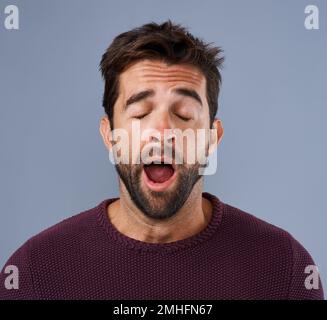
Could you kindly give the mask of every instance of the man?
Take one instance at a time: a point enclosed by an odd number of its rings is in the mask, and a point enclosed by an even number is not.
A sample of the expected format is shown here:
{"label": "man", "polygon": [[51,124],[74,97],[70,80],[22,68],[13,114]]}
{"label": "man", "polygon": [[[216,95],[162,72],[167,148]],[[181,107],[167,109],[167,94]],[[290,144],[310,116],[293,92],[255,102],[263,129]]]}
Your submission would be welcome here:
{"label": "man", "polygon": [[[203,192],[203,171],[209,164],[203,161],[213,154],[223,135],[222,121],[215,118],[221,79],[220,68],[223,61],[220,48],[212,46],[193,36],[182,27],[169,21],[160,25],[153,23],[144,25],[116,37],[103,56],[100,65],[105,84],[103,103],[106,114],[100,121],[100,134],[114,161],[119,177],[120,198],[106,199],[96,207],[67,219],[33,237],[15,252],[3,268],[0,284],[5,283],[9,275],[4,271],[9,267],[19,269],[19,288],[8,288],[8,283],[0,287],[0,298],[5,299],[323,299],[323,291],[317,270],[309,253],[287,232],[223,202],[214,195]],[[176,133],[189,130],[193,133],[205,129],[207,136],[195,135],[184,145]],[[192,154],[189,150],[198,151],[196,161],[192,161]],[[143,139],[135,139],[138,130]]]}

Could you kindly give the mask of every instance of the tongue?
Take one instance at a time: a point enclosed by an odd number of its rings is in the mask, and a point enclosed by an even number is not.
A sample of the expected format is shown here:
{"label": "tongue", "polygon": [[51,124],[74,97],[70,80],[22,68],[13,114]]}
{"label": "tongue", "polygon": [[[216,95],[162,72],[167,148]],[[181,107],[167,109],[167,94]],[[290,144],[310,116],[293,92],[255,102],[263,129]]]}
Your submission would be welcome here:
{"label": "tongue", "polygon": [[171,165],[161,164],[150,164],[152,165],[148,165],[144,166],[144,169],[148,177],[153,181],[157,183],[162,183],[166,181],[173,175],[174,171]]}

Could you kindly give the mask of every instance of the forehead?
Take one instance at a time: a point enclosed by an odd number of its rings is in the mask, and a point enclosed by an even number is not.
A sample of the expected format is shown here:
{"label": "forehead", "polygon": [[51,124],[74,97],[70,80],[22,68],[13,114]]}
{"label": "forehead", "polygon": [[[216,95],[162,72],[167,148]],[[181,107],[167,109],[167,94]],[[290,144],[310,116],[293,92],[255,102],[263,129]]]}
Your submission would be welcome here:
{"label": "forehead", "polygon": [[120,75],[120,88],[124,91],[130,91],[144,85],[156,86],[157,85],[162,85],[168,88],[180,85],[191,87],[198,90],[205,90],[205,77],[199,69],[193,66],[182,64],[167,65],[166,62],[154,60],[142,60],[133,64]]}

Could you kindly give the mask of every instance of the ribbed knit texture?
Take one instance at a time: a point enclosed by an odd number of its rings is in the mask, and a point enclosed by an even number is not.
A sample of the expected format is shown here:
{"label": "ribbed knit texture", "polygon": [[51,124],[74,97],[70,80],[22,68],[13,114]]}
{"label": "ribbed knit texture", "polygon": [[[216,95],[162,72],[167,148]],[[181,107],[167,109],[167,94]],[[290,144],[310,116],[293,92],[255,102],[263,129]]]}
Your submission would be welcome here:
{"label": "ribbed knit texture", "polygon": [[213,214],[209,223],[200,233],[186,239],[162,244],[147,243],[130,238],[118,231],[111,223],[107,214],[107,206],[117,198],[104,200],[96,207],[76,215],[57,224],[30,239],[14,253],[5,265],[16,265],[19,269],[19,289],[6,290],[4,284],[6,275],[3,268],[0,278],[0,299],[323,299],[323,289],[320,281],[318,289],[305,289],[305,266],[315,264],[308,252],[287,232],[223,202],[207,192],[202,195],[210,200],[213,206]]}

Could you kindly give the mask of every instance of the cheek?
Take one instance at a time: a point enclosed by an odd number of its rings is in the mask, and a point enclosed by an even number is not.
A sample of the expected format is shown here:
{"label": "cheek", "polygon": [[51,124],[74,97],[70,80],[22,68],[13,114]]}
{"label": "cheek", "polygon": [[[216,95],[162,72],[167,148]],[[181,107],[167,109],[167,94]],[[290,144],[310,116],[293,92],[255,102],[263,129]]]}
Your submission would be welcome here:
{"label": "cheek", "polygon": [[124,127],[120,126],[119,121],[115,122],[115,126],[112,132],[113,143],[113,147],[112,150],[113,156],[116,162],[117,165],[119,163],[124,164],[130,164],[132,159],[131,157],[132,137],[131,130],[128,129],[128,127]]}
{"label": "cheek", "polygon": [[199,114],[199,126],[203,128],[205,128],[209,127],[210,122],[209,107],[206,105],[204,105],[203,108]]}

